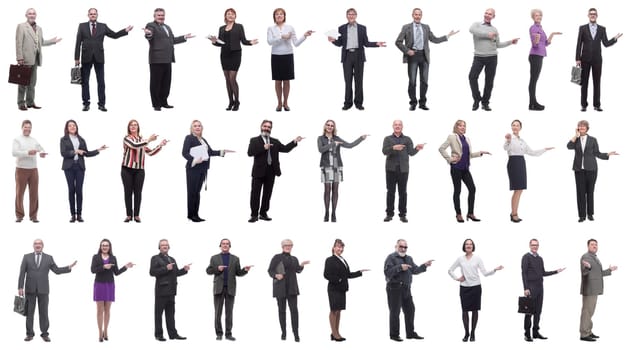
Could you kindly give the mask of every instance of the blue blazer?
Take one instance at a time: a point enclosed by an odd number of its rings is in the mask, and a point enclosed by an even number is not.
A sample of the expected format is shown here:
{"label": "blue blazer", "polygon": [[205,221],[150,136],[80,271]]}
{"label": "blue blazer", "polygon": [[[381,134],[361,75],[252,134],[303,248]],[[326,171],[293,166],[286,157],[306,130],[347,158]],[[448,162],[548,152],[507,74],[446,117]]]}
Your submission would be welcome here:
{"label": "blue blazer", "polygon": [[[358,43],[358,49],[361,62],[366,62],[364,47],[378,47],[377,42],[372,42],[368,40],[366,27],[357,23],[356,22],[357,27]],[[341,62],[345,61],[347,53],[346,47],[347,41],[347,30],[348,24],[344,24],[337,29],[340,35],[336,40],[332,42],[334,45],[342,48],[341,53]]]}

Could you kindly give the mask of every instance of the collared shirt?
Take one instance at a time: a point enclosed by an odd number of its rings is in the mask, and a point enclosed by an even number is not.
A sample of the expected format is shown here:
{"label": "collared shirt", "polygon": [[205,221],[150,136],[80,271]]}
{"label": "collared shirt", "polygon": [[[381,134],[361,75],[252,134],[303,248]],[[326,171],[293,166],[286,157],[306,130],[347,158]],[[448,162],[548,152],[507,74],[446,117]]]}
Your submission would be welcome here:
{"label": "collared shirt", "polygon": [[479,275],[479,271],[485,276],[493,275],[496,271],[495,270],[487,271],[481,259],[477,255],[473,255],[468,259],[464,256],[457,257],[457,259],[448,270],[449,275],[455,280],[460,279],[454,272],[456,268],[460,267],[461,275],[464,276],[464,281],[459,282],[462,287],[469,287],[476,286],[481,284]]}
{"label": "collared shirt", "polygon": [[359,48],[358,35],[358,28],[357,23],[353,24],[348,24],[347,27],[347,42],[346,49],[355,49]]}
{"label": "collared shirt", "polygon": [[596,39],[595,38],[597,31],[597,24],[595,23],[589,23],[589,27],[592,38],[592,39]]}
{"label": "collared shirt", "polygon": [[581,168],[582,169],[584,169],[584,155],[586,143],[587,137],[587,135],[583,135],[585,136],[580,136],[581,147],[582,151]]}
{"label": "collared shirt", "polygon": [[504,148],[507,152],[509,156],[522,156],[524,155],[539,156],[545,153],[545,149],[536,150],[532,150],[528,145],[523,138],[515,136],[514,134],[511,134],[511,140],[504,143]]}
{"label": "collared shirt", "polygon": [[[73,146],[75,152],[79,149],[79,140],[78,136],[74,135],[69,135],[70,140]],[[78,154],[75,153],[74,157],[74,160],[78,160]]]}
{"label": "collared shirt", "polygon": [[[548,44],[547,37],[541,25],[542,24],[533,24],[530,28],[529,32],[530,32],[531,43],[532,45],[530,51],[530,55],[534,55],[546,57],[547,53],[546,48]],[[535,40],[534,38],[536,34],[540,35],[539,43],[535,44]]]}
{"label": "collared shirt", "polygon": [[145,155],[153,156],[161,150],[161,145],[159,145],[153,149],[148,146],[148,141],[143,139],[140,136],[136,137],[129,135],[124,138],[123,146],[124,144],[124,154],[122,166],[134,169],[144,169]]}
{"label": "collared shirt", "polygon": [[413,26],[414,28],[413,32],[414,38],[414,44],[413,49],[416,50],[423,50],[424,48],[424,44],[423,29],[420,22],[419,23],[413,22]]}
{"label": "collared shirt", "polygon": [[[306,37],[302,35],[298,38],[293,27],[287,24],[283,24],[282,28],[277,25],[272,26],[268,28],[267,33],[267,40],[268,44],[272,46],[271,55],[288,55],[293,53],[293,49],[292,45],[296,47],[300,45],[305,41]],[[281,37],[286,34],[291,34],[291,38],[287,40]]]}

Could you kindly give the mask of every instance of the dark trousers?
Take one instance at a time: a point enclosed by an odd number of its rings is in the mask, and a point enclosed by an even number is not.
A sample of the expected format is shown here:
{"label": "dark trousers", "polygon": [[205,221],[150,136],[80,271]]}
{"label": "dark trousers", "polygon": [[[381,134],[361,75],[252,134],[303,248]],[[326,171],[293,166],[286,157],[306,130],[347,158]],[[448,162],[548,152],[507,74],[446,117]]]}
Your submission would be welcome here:
{"label": "dark trousers", "polygon": [[90,63],[83,63],[81,68],[82,82],[82,95],[83,105],[90,105],[90,92],[89,87],[90,73],[93,65],[97,80],[98,102],[98,106],[105,106],[105,92],[104,69],[104,63],[88,62]]}
{"label": "dark trousers", "polygon": [[[417,102],[421,105],[426,105],[426,95],[428,87],[428,80],[429,64],[426,60],[425,55],[423,50],[415,51],[414,56],[408,56],[408,77],[409,81],[408,88],[408,93],[410,100],[410,105],[415,105]],[[417,72],[420,77],[420,96],[417,101],[416,94]]]}
{"label": "dark trousers", "polygon": [[400,171],[386,171],[387,199],[387,208],[386,210],[387,216],[394,216],[394,210],[395,192],[398,187],[398,193],[399,197],[398,208],[400,217],[405,217],[407,213],[407,185],[409,173],[405,173]]}
{"label": "dark trousers", "polygon": [[82,169],[76,161],[71,168],[63,170],[67,181],[68,187],[69,202],[70,206],[71,215],[77,215],[81,216],[82,212],[83,192],[83,186],[85,171],[85,169]]}
{"label": "dark trousers", "polygon": [[161,107],[168,104],[167,100],[170,93],[172,67],[171,63],[166,63],[162,64],[150,64],[150,92],[153,107]]}
{"label": "dark trousers", "polygon": [[[259,214],[266,215],[269,209],[275,178],[276,177],[272,167],[268,166],[264,177],[253,177],[251,187],[251,197],[250,201],[251,213],[251,217],[257,217]],[[261,189],[263,193],[261,198]]]}
{"label": "dark trousers", "polygon": [[48,314],[49,294],[29,293],[25,293],[26,301],[26,307],[27,311],[26,322],[26,335],[33,337],[35,334],[33,328],[35,308],[37,303],[38,310],[39,314],[39,325],[41,333],[41,336],[48,336],[49,321]]}
{"label": "dark trousers", "polygon": [[[123,166],[121,168],[121,176],[124,188],[124,196],[126,211],[126,215],[130,217],[133,216],[139,216],[142,194],[142,190],[145,177],[145,173],[144,169],[134,169]],[[132,205],[132,195],[133,197],[133,208]]]}
{"label": "dark trousers", "polygon": [[[363,95],[363,77],[364,63],[360,58],[359,50],[352,52],[348,51],[345,59],[343,63],[343,69],[345,84],[345,97],[344,106],[349,107],[353,105],[353,102],[357,106],[362,106],[364,98]],[[353,89],[352,84],[354,80],[355,86],[355,95],[353,100]]]}
{"label": "dark trousers", "polygon": [[199,218],[200,197],[200,193],[207,175],[207,169],[202,169],[201,166],[196,170],[197,166],[195,167],[186,169],[187,198],[188,218]]}
{"label": "dark trousers", "polygon": [[286,308],[288,304],[291,315],[291,319],[292,331],[295,336],[299,336],[299,318],[297,304],[297,295],[290,295],[286,297],[277,297],[278,311],[279,321],[282,333],[282,335],[286,335]]}
{"label": "dark trousers", "polygon": [[530,105],[538,104],[536,97],[536,88],[537,82],[542,68],[543,58],[545,57],[538,55],[529,55],[530,71],[530,78],[528,90],[529,90],[529,101]]}
{"label": "dark trousers", "polygon": [[594,191],[597,178],[597,171],[592,171],[580,170],[575,172],[575,177],[577,198],[578,216],[584,218],[588,215],[594,215]]}
{"label": "dark trousers", "polygon": [[[533,305],[532,305],[534,310],[532,314],[525,314],[524,319],[524,326],[525,334],[530,335],[530,330],[532,326],[533,335],[538,333],[539,329],[539,323],[542,310],[543,298],[543,291],[535,295],[531,294],[532,301]],[[532,320],[534,317],[534,322]]]}
{"label": "dark trousers", "polygon": [[163,337],[162,318],[162,314],[164,313],[166,322],[168,337],[172,338],[178,335],[178,333],[175,327],[175,321],[174,317],[175,311],[175,295],[168,296],[155,296],[155,306],[154,313],[155,329],[154,333],[155,337]]}
{"label": "dark trousers", "polygon": [[469,170],[462,170],[451,167],[451,176],[454,188],[453,199],[454,207],[457,215],[461,215],[460,198],[461,188],[461,184],[463,181],[468,190],[468,209],[467,214],[474,214],[474,208],[475,196],[476,188],[471,174]]}
{"label": "dark trousers", "polygon": [[221,294],[214,294],[215,321],[215,327],[216,335],[220,336],[224,334],[222,327],[221,317],[223,308],[225,303],[225,325],[226,323],[225,332],[226,336],[232,335],[233,313],[233,309],[235,297],[234,295],[229,295],[227,291],[227,286],[224,286]]}
{"label": "dark trousers", "polygon": [[398,337],[400,330],[400,320],[399,320],[401,309],[403,310],[406,333],[407,337],[414,335],[414,320],[415,308],[412,296],[410,291],[410,287],[400,284],[388,284],[386,289],[389,309],[389,317],[390,337]]}
{"label": "dark trousers", "polygon": [[[469,74],[469,81],[473,99],[477,102],[481,101],[483,105],[488,105],[491,97],[497,64],[497,56],[488,56],[484,57],[480,56],[474,56],[473,62]],[[483,94],[481,97],[478,83],[478,79],[482,69],[484,69],[485,75],[485,82]]]}
{"label": "dark trousers", "polygon": [[590,71],[592,72],[593,84],[593,107],[600,107],[601,103],[600,98],[601,76],[602,70],[602,61],[598,62],[586,62],[582,61],[581,64],[582,71],[581,74],[581,107],[588,107],[587,96],[589,79]]}

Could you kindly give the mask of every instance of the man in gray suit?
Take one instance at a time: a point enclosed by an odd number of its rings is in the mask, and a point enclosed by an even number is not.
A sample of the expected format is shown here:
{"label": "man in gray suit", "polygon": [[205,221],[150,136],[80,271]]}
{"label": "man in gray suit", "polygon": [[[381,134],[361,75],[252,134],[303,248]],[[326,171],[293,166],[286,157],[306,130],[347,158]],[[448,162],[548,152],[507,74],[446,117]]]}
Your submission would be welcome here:
{"label": "man in gray suit", "polygon": [[171,77],[171,64],[175,62],[174,53],[174,45],[185,42],[194,36],[189,33],[185,35],[175,37],[170,27],[164,23],[165,19],[165,10],[157,7],[154,11],[154,21],[148,23],[143,29],[145,33],[145,37],[148,41],[149,45],[150,85],[150,90],[152,105],[155,111],[160,111],[162,107],[169,109],[174,107],[168,104],[167,100],[170,93]]}
{"label": "man in gray suit", "polygon": [[[429,110],[426,104],[426,95],[428,87],[428,74],[430,58],[430,52],[429,41],[437,44],[448,40],[449,37],[459,32],[451,30],[447,36],[435,37],[428,24],[421,24],[422,12],[421,8],[415,8],[412,14],[413,22],[408,24],[403,25],[401,31],[396,40],[395,44],[403,54],[403,63],[408,63],[408,76],[409,80],[408,89],[408,93],[410,100],[410,111],[415,110],[417,102],[421,110]],[[417,100],[415,90],[416,90],[417,70],[420,76],[420,98]]]}
{"label": "man in gray suit", "polygon": [[580,339],[583,341],[595,342],[599,337],[592,333],[592,329],[593,325],[592,321],[592,317],[595,311],[598,295],[603,295],[603,277],[611,275],[613,271],[617,270],[617,266],[611,264],[608,269],[603,270],[601,263],[596,254],[598,250],[598,242],[594,239],[589,239],[587,243],[588,251],[581,258],[581,272],[582,276],[581,283],[582,307],[580,321]]}
{"label": "man in gray suit", "polygon": [[213,283],[213,287],[215,314],[215,322],[216,340],[221,340],[224,334],[221,321],[222,310],[225,303],[225,320],[226,324],[225,339],[232,341],[236,340],[232,335],[232,320],[234,301],[236,293],[236,276],[243,276],[247,274],[252,266],[245,266],[241,269],[240,262],[238,257],[230,253],[231,243],[229,239],[225,238],[220,241],[221,253],[211,257],[209,265],[206,270],[207,274],[214,275]]}
{"label": "man in gray suit", "polygon": [[417,144],[415,147],[411,138],[402,134],[403,125],[401,120],[395,120],[393,123],[393,134],[384,138],[382,151],[386,158],[387,207],[384,222],[390,222],[394,215],[394,205],[395,191],[398,186],[399,201],[398,205],[399,213],[399,217],[402,222],[407,223],[407,184],[409,172],[409,156],[413,156],[423,149],[425,144]]}
{"label": "man in gray suit", "polygon": [[54,45],[62,39],[55,37],[48,40],[43,40],[43,35],[42,28],[36,24],[37,12],[32,8],[28,8],[25,15],[28,20],[24,23],[18,24],[16,31],[16,58],[18,65],[24,65],[32,67],[30,84],[26,86],[22,85],[18,85],[18,93],[17,102],[19,110],[25,111],[29,108],[40,109],[41,107],[37,106],[34,101],[35,93],[35,86],[37,79],[37,66],[41,66],[42,62],[42,46]]}
{"label": "man in gray suit", "polygon": [[34,252],[25,254],[21,264],[18,282],[18,295],[26,297],[26,307],[27,311],[26,322],[26,336],[24,341],[31,341],[34,336],[33,324],[34,320],[35,305],[38,304],[39,318],[39,323],[42,339],[46,342],[50,342],[48,331],[49,325],[48,313],[49,291],[49,282],[48,275],[50,270],[57,274],[69,273],[76,264],[76,261],[65,267],[58,267],[55,263],[53,257],[47,254],[43,253],[43,242],[40,238],[33,241]]}

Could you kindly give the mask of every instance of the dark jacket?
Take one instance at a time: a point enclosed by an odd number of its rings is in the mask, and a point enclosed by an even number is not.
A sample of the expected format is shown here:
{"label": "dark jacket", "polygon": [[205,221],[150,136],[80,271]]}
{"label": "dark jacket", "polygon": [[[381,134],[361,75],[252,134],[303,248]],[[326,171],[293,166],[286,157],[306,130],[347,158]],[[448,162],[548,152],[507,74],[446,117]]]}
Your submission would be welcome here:
{"label": "dark jacket", "polygon": [[[74,163],[75,151],[70,136],[66,135],[60,139],[60,152],[63,159],[62,166],[62,170],[70,169]],[[81,169],[85,170],[85,164],[84,157],[90,157],[98,155],[100,153],[98,150],[88,151],[88,149],[85,140],[81,136],[77,135],[79,142],[79,149],[87,152],[82,155],[77,155],[78,158],[77,161]]]}
{"label": "dark jacket", "polygon": [[[267,151],[264,147],[265,143],[262,136],[257,136],[250,139],[247,153],[249,157],[254,157],[252,172],[252,177],[264,177],[267,166]],[[279,152],[287,153],[297,146],[296,142],[292,141],[286,145],[284,145],[277,139],[270,137],[270,142],[273,146],[269,150],[271,155],[273,168],[275,176],[281,176],[281,172],[279,160]]]}
{"label": "dark jacket", "polygon": [[[357,27],[358,45],[357,49],[359,54],[359,59],[363,62],[367,61],[366,60],[364,47],[378,47],[377,42],[372,42],[368,40],[366,27],[357,23],[356,22]],[[345,61],[347,55],[347,51],[346,47],[347,41],[348,24],[344,24],[338,28],[338,32],[340,35],[336,40],[332,42],[335,46],[341,47],[341,62]]]}
{"label": "dark jacket", "polygon": [[[402,173],[409,173],[409,156],[413,156],[419,152],[415,147],[410,137],[401,134],[401,137],[396,137],[392,134],[384,138],[382,151],[385,156],[386,154],[386,164],[385,162],[386,171],[397,171],[397,165]],[[392,147],[397,144],[403,144],[407,147],[400,151],[395,151]]]}
{"label": "dark jacket", "polygon": [[[232,28],[230,32],[230,42],[225,44],[230,48],[230,51],[236,51],[241,50],[241,44],[248,46],[252,45],[248,39],[246,39],[243,25],[236,23],[234,23]],[[224,25],[219,28],[218,40],[219,39],[226,42],[226,29],[225,31],[226,25]],[[225,46],[219,43],[212,44],[216,46],[224,47]]]}
{"label": "dark jacket", "polygon": [[[170,27],[164,23],[162,28],[157,22],[150,22],[144,27],[152,31],[152,36],[145,35],[145,37],[148,41],[149,45],[149,64],[158,64],[173,63],[175,62],[174,51],[174,45],[181,43],[186,42],[186,38],[183,36],[179,36],[175,37]],[[164,27],[168,32],[168,36],[165,31]]]}
{"label": "dark jacket", "polygon": [[[329,153],[333,152],[334,156],[337,160],[338,168],[343,166],[340,149],[341,147],[348,148],[353,148],[364,140],[361,136],[353,142],[349,143],[345,141],[337,135],[333,136],[330,144],[328,138],[324,135],[320,135],[317,140],[319,153],[322,153],[320,163],[320,167],[329,167],[333,165],[330,164]],[[336,140],[338,142],[343,142],[339,145],[335,144]]]}
{"label": "dark jacket", "polygon": [[59,267],[56,265],[52,256],[42,252],[40,259],[40,266],[37,268],[35,257],[35,253],[29,253],[24,255],[20,268],[20,272],[18,282],[18,289],[24,289],[25,293],[30,294],[36,293],[39,294],[49,294],[49,282],[48,275],[50,270],[57,274],[69,273],[71,270],[68,266],[64,267]]}
{"label": "dark jacket", "polygon": [[[300,264],[297,258],[289,254],[281,253],[274,256],[271,261],[268,269],[268,273],[273,280],[273,297],[279,297],[284,298],[288,296],[299,295],[299,291],[296,274],[302,272],[303,268]],[[276,274],[283,274],[284,278],[278,281],[275,277]]]}
{"label": "dark jacket", "polygon": [[[210,275],[214,275],[213,282],[213,294],[217,295],[223,293],[224,281],[224,274],[226,270],[222,271],[218,271],[217,267],[223,265],[223,261],[222,254],[218,254],[211,257],[209,265],[206,270],[206,273]],[[232,296],[236,296],[236,276],[244,276],[249,272],[240,267],[240,259],[236,256],[230,253],[227,271],[228,276],[227,281],[227,293]]]}
{"label": "dark jacket", "polygon": [[[186,168],[190,170],[193,158],[190,154],[190,149],[193,147],[203,145],[196,136],[190,134],[186,136],[183,145],[182,152],[182,156],[187,160],[186,164]],[[202,137],[202,139],[208,147],[208,155],[209,157],[221,155],[221,151],[212,149],[206,139]],[[208,170],[210,161],[209,160],[195,165],[195,168],[203,169],[204,170]]]}
{"label": "dark jacket", "polygon": [[105,269],[103,260],[101,254],[95,254],[92,259],[91,268],[91,272],[95,274],[95,282],[114,282],[114,276],[117,276],[128,270],[126,266],[119,268],[116,257],[112,255],[109,256],[109,264],[114,265],[109,269]]}
{"label": "dark jacket", "polygon": [[328,280],[328,285],[327,289],[330,291],[346,292],[349,288],[348,281],[349,278],[354,278],[362,276],[362,272],[360,271],[351,272],[348,266],[341,261],[337,256],[333,255],[325,259],[324,278]]}
{"label": "dark jacket", "polygon": [[[596,158],[608,160],[610,156],[606,153],[601,153],[599,149],[598,143],[596,138],[587,135],[584,154],[582,147],[580,137],[577,137],[576,141],[572,142],[571,139],[566,146],[570,150],[574,150],[575,153],[572,170],[577,171],[584,170],[589,171],[597,171],[598,168]],[[583,162],[583,169],[581,167]]]}
{"label": "dark jacket", "polygon": [[92,63],[104,63],[104,49],[103,44],[105,36],[115,39],[129,34],[125,29],[123,29],[117,32],[112,31],[105,23],[96,22],[96,36],[91,35],[92,26],[90,22],[80,23],[78,28],[75,46],[74,60],[78,60],[81,56],[81,64]]}
{"label": "dark jacket", "polygon": [[586,24],[579,27],[576,51],[576,61],[581,61],[585,62],[598,63],[602,63],[601,46],[601,42],[606,48],[616,43],[617,39],[614,38],[610,40],[607,37],[606,28],[597,24],[596,36],[592,38],[589,24]]}
{"label": "dark jacket", "polygon": [[[177,277],[188,273],[189,272],[183,269],[178,269],[175,259],[169,256],[158,254],[151,258],[150,269],[150,275],[156,278],[155,287],[155,296],[175,296],[177,293]],[[166,266],[170,263],[174,263],[173,269],[169,271]]]}

